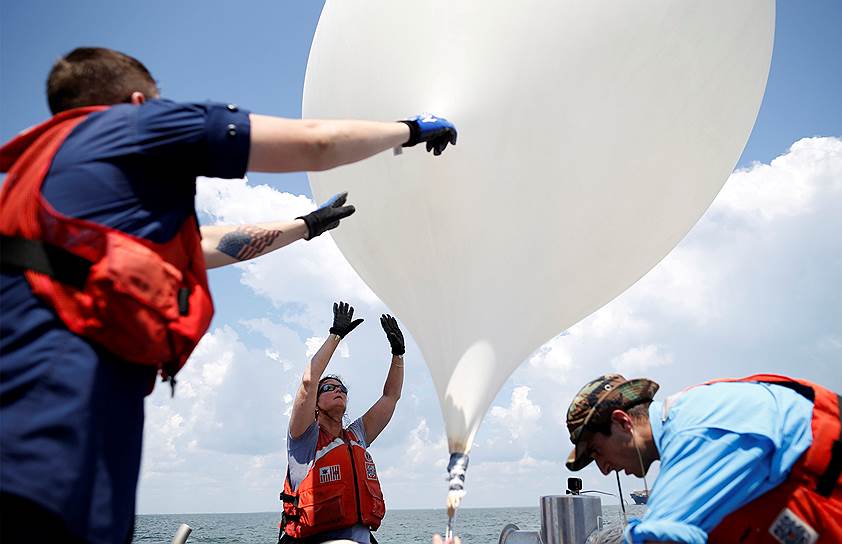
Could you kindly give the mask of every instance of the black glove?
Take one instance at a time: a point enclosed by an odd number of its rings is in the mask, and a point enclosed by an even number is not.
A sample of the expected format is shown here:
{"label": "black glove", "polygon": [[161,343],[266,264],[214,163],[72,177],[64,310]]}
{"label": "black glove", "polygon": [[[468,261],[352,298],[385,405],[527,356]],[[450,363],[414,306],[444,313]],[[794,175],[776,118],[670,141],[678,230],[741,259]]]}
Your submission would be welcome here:
{"label": "black glove", "polygon": [[335,195],[314,211],[304,216],[297,217],[296,219],[303,219],[307,225],[308,231],[308,235],[305,239],[310,240],[328,230],[336,228],[341,220],[353,214],[355,211],[354,205],[344,205],[346,201],[348,193],[344,192]]}
{"label": "black glove", "polygon": [[354,309],[347,303],[341,301],[338,303],[334,303],[333,308],[334,316],[333,325],[328,332],[339,335],[342,339],[365,320],[362,319],[352,320]]}
{"label": "black glove", "polygon": [[441,154],[448,144],[455,145],[457,140],[457,131],[454,125],[445,119],[437,117],[431,114],[421,114],[410,119],[399,121],[408,125],[410,132],[410,136],[406,143],[402,144],[402,147],[411,147],[421,142],[426,142],[426,148],[428,152],[431,151],[437,156]]}
{"label": "black glove", "polygon": [[391,346],[392,354],[395,355],[404,355],[405,351],[405,341],[402,333],[395,318],[387,314],[383,314],[380,319],[381,324]]}

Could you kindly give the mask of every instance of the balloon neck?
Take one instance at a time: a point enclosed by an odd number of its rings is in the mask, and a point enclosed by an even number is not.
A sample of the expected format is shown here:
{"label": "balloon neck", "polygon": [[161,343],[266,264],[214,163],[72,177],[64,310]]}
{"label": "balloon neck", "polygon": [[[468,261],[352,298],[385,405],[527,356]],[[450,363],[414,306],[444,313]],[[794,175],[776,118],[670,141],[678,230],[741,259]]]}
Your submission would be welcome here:
{"label": "balloon neck", "polygon": [[457,452],[451,454],[447,468],[448,472],[449,488],[449,492],[459,492],[464,493],[464,489],[465,477],[469,461],[468,454]]}

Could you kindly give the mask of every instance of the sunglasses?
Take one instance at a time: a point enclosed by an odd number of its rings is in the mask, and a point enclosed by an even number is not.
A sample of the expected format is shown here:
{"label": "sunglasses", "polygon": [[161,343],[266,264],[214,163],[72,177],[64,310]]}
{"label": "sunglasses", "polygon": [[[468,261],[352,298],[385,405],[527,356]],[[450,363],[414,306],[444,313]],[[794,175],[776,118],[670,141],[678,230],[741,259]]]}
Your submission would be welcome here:
{"label": "sunglasses", "polygon": [[341,392],[347,395],[348,389],[343,385],[339,385],[328,383],[323,383],[319,388],[319,394],[333,391],[337,389]]}

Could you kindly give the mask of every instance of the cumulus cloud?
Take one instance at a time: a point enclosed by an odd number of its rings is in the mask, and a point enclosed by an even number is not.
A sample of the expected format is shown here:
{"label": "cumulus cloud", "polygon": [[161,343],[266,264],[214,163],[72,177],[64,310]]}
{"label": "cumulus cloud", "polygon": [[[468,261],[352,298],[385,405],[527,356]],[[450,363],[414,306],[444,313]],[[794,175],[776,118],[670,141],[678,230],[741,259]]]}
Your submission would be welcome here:
{"label": "cumulus cloud", "polygon": [[409,432],[406,450],[406,461],[411,464],[417,465],[430,464],[442,466],[443,452],[447,449],[446,438],[443,433],[434,439],[431,436],[430,428],[425,418],[421,418],[416,427]]}
{"label": "cumulus cloud", "polygon": [[842,189],[842,180],[839,170],[842,159],[842,140],[835,138],[804,138],[794,143],[787,153],[776,158],[769,164],[755,163],[751,167],[734,172],[725,188],[717,199],[715,209],[750,220],[760,220],[768,222],[780,217],[801,215],[812,211],[817,197],[822,194],[838,194]]}
{"label": "cumulus cloud", "polygon": [[[267,473],[271,471],[274,482],[285,466],[285,438],[289,411],[296,382],[285,378],[288,371],[282,358],[270,356],[275,351],[293,359],[296,348],[303,355],[303,343],[276,330],[275,343],[268,349],[251,348],[231,326],[221,326],[204,335],[185,368],[179,373],[175,398],[170,398],[169,388],[159,386],[147,400],[144,450],[141,478],[141,511],[167,511],[170,504],[174,511],[183,511],[184,505],[196,501],[196,495],[182,494],[183,489],[202,489],[204,509],[212,508],[211,504],[225,504],[233,494],[246,496],[265,485],[265,481],[256,476],[257,466]],[[260,499],[246,498],[242,504],[260,504]],[[268,326],[257,321],[249,324],[256,328]],[[263,495],[264,504],[268,504],[267,495]],[[232,510],[232,505],[219,510]],[[227,488],[229,495],[221,491]]]}
{"label": "cumulus cloud", "polygon": [[[159,387],[150,399],[148,410],[150,418],[160,418],[170,421],[177,417],[180,424],[171,430],[181,442],[196,441],[197,446],[205,449],[248,454],[280,449],[286,423],[282,417],[284,393],[291,394],[291,381],[285,378],[283,365],[265,355],[265,351],[249,348],[231,327],[225,326],[217,329],[205,336],[186,367],[179,375],[175,399],[169,399],[168,387]],[[150,452],[149,462],[155,463],[154,453]],[[157,439],[150,437],[150,445],[154,445]]]}
{"label": "cumulus cloud", "polygon": [[642,302],[665,314],[701,325],[708,323],[720,317],[722,310],[721,300],[718,296],[719,285],[724,279],[724,271],[718,266],[712,266],[711,247],[693,247],[682,245],[675,249],[638,284],[631,292],[632,298],[638,299],[631,303],[640,308]]}
{"label": "cumulus cloud", "polygon": [[[371,305],[376,304],[378,299],[359,277],[342,255],[328,233],[309,241],[299,241],[281,250],[257,259],[235,265],[242,271],[240,281],[259,296],[264,297],[283,312],[285,321],[298,323],[312,330],[326,323],[322,308],[336,300],[358,300]],[[252,223],[290,220],[313,210],[317,205],[308,197],[281,192],[266,185],[251,186],[246,180],[226,180],[210,178],[200,178],[197,183],[196,207],[206,222],[226,224]]]}
{"label": "cumulus cloud", "polygon": [[569,371],[573,364],[572,356],[569,345],[567,332],[550,340],[533,353],[528,360],[528,364],[542,374],[546,374],[548,378],[563,383],[565,382]]}
{"label": "cumulus cloud", "polygon": [[408,485],[417,485],[417,482],[434,478],[443,482],[448,458],[447,438],[442,431],[432,432],[426,418],[422,417],[417,420],[416,425],[410,429],[395,446],[387,450],[387,454],[382,456],[377,453],[377,461],[379,466],[378,473],[384,487],[395,489],[406,489]]}
{"label": "cumulus cloud", "polygon": [[612,362],[614,369],[621,373],[634,375],[646,372],[654,368],[667,365],[672,364],[673,360],[672,354],[664,353],[661,346],[651,344],[645,346],[635,347],[631,348],[615,358]]}
{"label": "cumulus cloud", "polygon": [[617,299],[549,341],[537,349],[530,357],[525,366],[532,380],[540,379],[553,381],[552,389],[556,389],[555,384],[571,385],[571,377],[579,374],[583,368],[591,367],[594,361],[604,361],[606,357],[598,347],[605,347],[617,341],[626,342],[631,338],[638,338],[647,334],[650,328],[648,321],[636,311],[634,307],[622,299]]}
{"label": "cumulus cloud", "polygon": [[[305,342],[307,350],[306,351],[306,358],[309,360],[315,355],[324,343],[328,336],[315,336],[307,338]],[[350,358],[350,351],[348,343],[340,343],[336,353],[342,358]]]}
{"label": "cumulus cloud", "polygon": [[510,440],[515,442],[526,441],[537,429],[541,414],[541,408],[532,402],[529,398],[530,387],[523,385],[514,388],[511,397],[511,401],[509,407],[493,406],[490,412],[490,417],[506,427],[510,434]]}

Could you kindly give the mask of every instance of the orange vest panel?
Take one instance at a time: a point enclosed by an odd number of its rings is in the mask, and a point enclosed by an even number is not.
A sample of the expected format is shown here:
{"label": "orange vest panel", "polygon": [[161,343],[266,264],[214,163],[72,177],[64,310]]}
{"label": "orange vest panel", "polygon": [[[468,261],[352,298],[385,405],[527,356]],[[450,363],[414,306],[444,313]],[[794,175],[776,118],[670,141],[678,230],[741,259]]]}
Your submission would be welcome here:
{"label": "orange vest panel", "polygon": [[64,216],[57,211],[41,196],[41,188],[55,154],[71,131],[91,113],[105,109],[105,105],[64,111],[46,122],[23,133],[0,149],[0,171],[9,171],[0,195],[0,234],[9,238],[35,241],[79,257],[90,264],[83,287],[74,287],[43,273],[25,269],[24,275],[34,294],[50,305],[71,331],[93,341],[124,360],[158,367],[165,376],[172,376],[181,368],[209,326],[213,313],[199,231],[194,216],[187,218],[177,234],[168,243],[158,244],[90,221]]}
{"label": "orange vest panel", "polygon": [[828,543],[842,543],[842,438],[842,420],[840,416],[842,397],[820,385],[804,380],[769,374],[761,374],[739,379],[716,380],[708,383],[733,382],[759,382],[786,386],[813,400],[814,406],[811,427],[813,438],[811,446],[794,465],[787,479],[782,484],[728,515],[709,535],[709,542],[726,544],[739,543],[797,543],[801,544]]}
{"label": "orange vest panel", "polygon": [[350,527],[359,523],[373,531],[378,528],[385,514],[385,504],[373,459],[351,430],[343,431],[343,436],[334,439],[320,428],[315,461],[296,491],[292,491],[288,476],[284,481],[282,528],[292,538],[305,538],[327,531]]}

